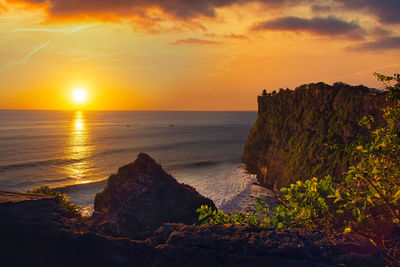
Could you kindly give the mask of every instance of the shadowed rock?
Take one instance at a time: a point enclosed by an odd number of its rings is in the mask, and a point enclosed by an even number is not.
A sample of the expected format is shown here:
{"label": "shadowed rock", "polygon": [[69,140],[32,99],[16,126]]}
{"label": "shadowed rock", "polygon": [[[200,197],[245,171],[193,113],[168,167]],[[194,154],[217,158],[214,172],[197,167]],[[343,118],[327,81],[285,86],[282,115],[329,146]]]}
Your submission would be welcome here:
{"label": "shadowed rock", "polygon": [[337,234],[315,231],[274,229],[251,226],[227,225],[212,225],[206,227],[177,224],[166,224],[156,231],[155,235],[152,239],[157,252],[151,262],[157,266],[384,266],[383,262],[377,253],[377,249],[365,238],[352,235]]}
{"label": "shadowed rock", "polygon": [[65,226],[65,215],[63,209],[60,207],[58,199],[54,196],[47,196],[39,194],[31,194],[0,191],[0,236],[3,238],[9,235],[13,238],[18,238],[18,236],[23,236],[27,235],[41,237],[47,235],[58,234],[60,229]]}
{"label": "shadowed rock", "polygon": [[[10,232],[0,239],[0,256],[2,266],[39,266],[43,267],[52,266],[358,266],[384,266],[376,248],[366,239],[357,236],[325,233],[316,231],[286,230],[272,229],[250,226],[227,225],[223,226],[191,226],[180,224],[165,224],[156,231],[152,237],[143,241],[138,241],[125,238],[115,238],[102,235],[92,232],[79,232],[72,230],[63,230],[59,227],[57,233],[51,232],[39,236],[34,232],[35,228],[31,223],[21,224],[18,232],[11,226],[15,223],[16,217],[7,217],[8,223],[3,225],[2,232]],[[31,200],[31,212],[40,211],[39,203]]]}
{"label": "shadowed rock", "polygon": [[103,192],[97,194],[95,198],[94,209],[98,216],[103,217],[116,223],[118,230],[121,235],[136,239],[143,239],[152,235],[154,231],[164,223],[171,222],[177,222],[187,224],[192,224],[197,222],[198,215],[195,210],[202,205],[208,205],[215,208],[214,203],[209,199],[202,196],[193,188],[187,185],[178,183],[172,176],[168,174],[150,157],[146,154],[140,153],[135,162],[122,167],[118,171],[118,173],[109,177],[107,185]]}

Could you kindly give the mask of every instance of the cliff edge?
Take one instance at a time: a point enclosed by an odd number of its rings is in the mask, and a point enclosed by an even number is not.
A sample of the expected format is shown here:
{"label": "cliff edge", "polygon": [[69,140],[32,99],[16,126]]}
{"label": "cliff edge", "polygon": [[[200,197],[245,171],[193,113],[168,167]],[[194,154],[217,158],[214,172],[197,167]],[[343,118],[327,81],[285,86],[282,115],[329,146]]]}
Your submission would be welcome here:
{"label": "cliff edge", "polygon": [[[264,93],[258,97],[258,117],[247,139],[242,158],[248,170],[252,173],[257,174],[258,181],[263,185],[270,188],[286,186],[299,180],[304,180],[316,176],[323,176],[329,174],[338,176],[346,170],[351,161],[351,156],[340,150],[332,150],[330,145],[346,145],[366,137],[369,131],[357,124],[364,115],[373,115],[378,119],[382,109],[386,104],[384,92],[362,86],[352,86],[342,83],[337,83],[330,85],[323,83],[313,83],[298,87],[294,90],[282,89],[277,93],[268,94]],[[381,122],[377,120],[375,126]]]}

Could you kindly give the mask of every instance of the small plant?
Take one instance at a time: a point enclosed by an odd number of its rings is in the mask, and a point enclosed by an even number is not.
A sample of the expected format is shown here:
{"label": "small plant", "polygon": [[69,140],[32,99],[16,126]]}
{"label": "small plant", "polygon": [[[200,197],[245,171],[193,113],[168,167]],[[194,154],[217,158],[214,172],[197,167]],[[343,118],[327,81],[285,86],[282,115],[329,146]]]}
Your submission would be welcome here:
{"label": "small plant", "polygon": [[81,208],[82,207],[77,205],[70,201],[70,197],[66,194],[62,194],[61,192],[50,189],[48,186],[42,186],[38,188],[35,188],[31,191],[27,191],[27,193],[43,194],[45,195],[56,196],[60,202],[60,204],[65,211],[67,215],[71,216],[75,216],[80,215]]}
{"label": "small plant", "polygon": [[202,205],[201,207],[196,210],[199,214],[199,221],[201,225],[230,224],[237,224],[241,225],[250,224],[256,225],[267,226],[264,220],[265,215],[269,214],[269,211],[261,200],[260,197],[256,197],[255,200],[256,203],[255,208],[258,211],[251,213],[245,213],[241,212],[233,214],[226,214],[220,209],[215,210],[210,207],[206,205]]}

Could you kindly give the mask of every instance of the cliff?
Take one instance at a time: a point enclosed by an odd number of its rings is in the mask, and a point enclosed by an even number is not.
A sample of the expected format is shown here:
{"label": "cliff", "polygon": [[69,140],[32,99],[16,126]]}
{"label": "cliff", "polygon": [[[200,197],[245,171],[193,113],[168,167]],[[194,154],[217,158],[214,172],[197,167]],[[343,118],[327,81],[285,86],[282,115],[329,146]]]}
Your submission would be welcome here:
{"label": "cliff", "polygon": [[[247,139],[242,158],[249,171],[256,174],[260,183],[265,186],[271,188],[285,186],[298,180],[304,180],[316,176],[332,175],[339,176],[345,171],[351,161],[351,156],[344,151],[330,149],[332,145],[346,145],[366,137],[368,133],[366,129],[358,125],[359,120],[366,115],[379,115],[386,104],[384,93],[362,86],[351,86],[341,83],[336,83],[331,86],[324,83],[317,83],[300,86],[294,90],[281,90],[277,93],[258,95],[258,117]],[[376,124],[380,123],[379,119]]]}

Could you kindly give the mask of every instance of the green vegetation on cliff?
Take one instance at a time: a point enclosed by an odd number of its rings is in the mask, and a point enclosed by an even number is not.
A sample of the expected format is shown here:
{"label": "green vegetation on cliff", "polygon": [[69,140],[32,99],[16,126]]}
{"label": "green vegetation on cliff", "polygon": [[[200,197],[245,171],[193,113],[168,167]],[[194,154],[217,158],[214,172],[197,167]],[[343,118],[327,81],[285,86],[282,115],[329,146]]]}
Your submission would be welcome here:
{"label": "green vegetation on cliff", "polygon": [[[361,86],[351,86],[341,83],[336,83],[332,86],[322,83],[301,85],[293,91],[289,90],[281,90],[276,94],[265,94],[258,97],[259,115],[248,137],[242,158],[250,172],[257,174],[258,179],[261,184],[270,188],[285,186],[308,177],[331,175],[337,177],[341,175],[352,162],[353,156],[344,149],[337,149],[353,143],[362,142],[368,136],[369,130],[357,124],[363,116],[368,115],[379,116],[385,104],[385,97],[384,93]],[[371,126],[375,128],[382,120],[378,120]]]}

